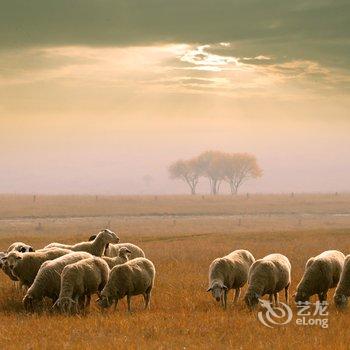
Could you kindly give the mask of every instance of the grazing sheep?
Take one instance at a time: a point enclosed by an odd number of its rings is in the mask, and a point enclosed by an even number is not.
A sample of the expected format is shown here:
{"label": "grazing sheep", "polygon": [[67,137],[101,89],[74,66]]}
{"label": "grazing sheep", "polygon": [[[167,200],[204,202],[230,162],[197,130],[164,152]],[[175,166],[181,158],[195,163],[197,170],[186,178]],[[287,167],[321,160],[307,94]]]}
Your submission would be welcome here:
{"label": "grazing sheep", "polygon": [[109,273],[109,268],[107,263],[101,258],[97,257],[85,259],[72,264],[65,266],[61,275],[61,288],[58,300],[57,300],[56,305],[64,312],[71,312],[74,304],[76,312],[78,311],[79,301],[80,301],[83,307],[90,305],[91,295],[95,293],[100,293],[108,281]]}
{"label": "grazing sheep", "polygon": [[120,254],[118,256],[113,258],[104,256],[102,257],[104,261],[108,264],[108,265],[111,270],[114,266],[122,264],[128,261],[131,254],[131,251],[129,250],[125,247],[121,247],[119,250],[118,254]]}
{"label": "grazing sheep", "polygon": [[330,250],[324,252],[317,256],[308,260],[307,267],[301,280],[297,287],[297,290],[294,296],[296,302],[308,302],[311,296],[317,294],[320,302],[327,301],[327,293],[329,289],[336,287],[339,281],[345,258],[344,254],[339,251],[334,250]]}
{"label": "grazing sheep", "polygon": [[6,258],[7,254],[13,251],[22,252],[22,253],[27,252],[32,252],[34,251],[33,247],[30,246],[22,242],[14,242],[8,247],[7,252],[2,254],[6,254],[1,258],[1,262],[0,265],[2,270],[12,281],[17,282],[18,278],[13,274],[6,260]]}
{"label": "grazing sheep", "polygon": [[73,251],[84,251],[96,256],[102,256],[105,251],[106,246],[110,243],[119,243],[119,237],[115,233],[107,229],[103,230],[97,235],[95,240],[91,241],[78,243],[74,245],[68,246],[70,245],[65,245],[58,243],[52,243],[46,246],[45,249],[50,248],[56,247],[65,249],[69,249]]}
{"label": "grazing sheep", "polygon": [[252,254],[246,250],[237,250],[223,257],[215,259],[211,264],[209,268],[209,287],[207,291],[212,293],[212,295],[218,302],[221,301],[222,308],[226,309],[227,301],[227,294],[230,289],[235,289],[235,294],[234,303],[237,302],[240,294],[240,290],[245,284],[247,282],[249,269],[255,260]]}
{"label": "grazing sheep", "polygon": [[340,278],[340,280],[335,292],[334,299],[335,304],[338,308],[342,308],[347,306],[348,302],[348,299],[350,295],[350,255],[347,255],[345,259],[345,260],[342,272]]}
{"label": "grazing sheep", "polygon": [[71,253],[72,251],[58,248],[54,248],[52,249],[44,250],[40,250],[33,252],[22,253],[15,251],[10,252],[5,259],[10,269],[12,274],[19,280],[21,285],[29,288],[32,284],[41,266],[44,262],[49,260],[53,260],[64,255]]}
{"label": "grazing sheep", "polygon": [[12,243],[7,250],[7,254],[8,253],[12,251],[16,251],[24,253],[25,252],[34,252],[34,248],[33,247],[22,242],[14,242],[16,243]]}
{"label": "grazing sheep", "polygon": [[115,266],[111,271],[109,279],[107,284],[102,291],[100,299],[98,301],[99,306],[103,308],[107,308],[111,306],[114,300],[116,308],[119,299],[123,299],[127,295],[128,311],[131,312],[131,297],[133,296],[142,294],[145,301],[145,309],[149,307],[150,303],[151,293],[154,284],[155,274],[155,268],[152,262],[145,258],[136,258],[123,264]]}
{"label": "grazing sheep", "polygon": [[267,294],[269,295],[270,303],[274,299],[276,306],[278,303],[278,294],[281,290],[285,289],[285,299],[288,304],[288,291],[291,281],[291,265],[287,257],[281,254],[270,254],[261,259],[256,260],[249,270],[248,283],[248,289],[245,296],[245,302],[249,308],[253,308],[257,306],[260,298]]}
{"label": "grazing sheep", "polygon": [[[131,243],[119,243],[117,244],[107,244],[105,250],[104,255],[108,257],[118,257],[120,248],[125,247],[131,252],[130,256],[130,260],[138,257],[145,257],[145,254],[143,250],[139,247],[138,246]],[[93,241],[96,237],[96,235],[93,235],[89,237],[89,241]]]}
{"label": "grazing sheep", "polygon": [[92,255],[86,252],[72,252],[53,260],[44,262],[40,268],[34,281],[23,299],[24,308],[28,311],[33,311],[42,302],[43,298],[48,297],[54,302],[58,299],[60,291],[61,273],[65,266],[76,262],[80,260],[93,257]]}
{"label": "grazing sheep", "polygon": [[12,281],[17,282],[18,280],[12,273],[12,272],[6,261],[7,253],[1,252],[0,253],[0,268]]}

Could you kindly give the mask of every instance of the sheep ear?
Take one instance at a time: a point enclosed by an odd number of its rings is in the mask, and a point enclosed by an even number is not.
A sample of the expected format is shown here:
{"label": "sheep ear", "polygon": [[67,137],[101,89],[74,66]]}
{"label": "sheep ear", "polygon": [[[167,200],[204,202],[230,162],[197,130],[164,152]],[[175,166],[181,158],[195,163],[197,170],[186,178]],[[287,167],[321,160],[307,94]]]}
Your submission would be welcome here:
{"label": "sheep ear", "polygon": [[18,256],[17,255],[16,260],[21,260],[22,258],[22,256]]}
{"label": "sheep ear", "polygon": [[210,286],[207,290],[207,292],[210,292],[212,289]]}

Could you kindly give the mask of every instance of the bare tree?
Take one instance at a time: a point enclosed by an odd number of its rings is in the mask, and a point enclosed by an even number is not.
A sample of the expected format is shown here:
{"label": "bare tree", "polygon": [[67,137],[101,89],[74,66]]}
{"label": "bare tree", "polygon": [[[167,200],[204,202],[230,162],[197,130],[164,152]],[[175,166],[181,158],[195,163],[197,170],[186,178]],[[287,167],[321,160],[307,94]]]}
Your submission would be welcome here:
{"label": "bare tree", "polygon": [[198,156],[197,161],[199,171],[201,175],[208,178],[209,180],[211,190],[211,194],[216,195],[219,191],[220,186],[221,182],[225,177],[225,170],[224,166],[225,164],[224,160],[225,156],[225,153],[217,151],[206,151]]}
{"label": "bare tree", "polygon": [[258,164],[255,156],[251,154],[245,153],[234,153],[230,154],[226,154],[224,162],[225,162],[224,169],[225,167],[225,181],[229,183],[232,195],[237,194],[240,186],[247,180],[253,178],[257,178],[262,176],[262,171]]}
{"label": "bare tree", "polygon": [[190,188],[192,196],[196,194],[196,189],[199,179],[199,173],[196,159],[191,159],[189,160],[179,160],[171,164],[169,168],[170,177],[174,179],[180,179],[187,183]]}

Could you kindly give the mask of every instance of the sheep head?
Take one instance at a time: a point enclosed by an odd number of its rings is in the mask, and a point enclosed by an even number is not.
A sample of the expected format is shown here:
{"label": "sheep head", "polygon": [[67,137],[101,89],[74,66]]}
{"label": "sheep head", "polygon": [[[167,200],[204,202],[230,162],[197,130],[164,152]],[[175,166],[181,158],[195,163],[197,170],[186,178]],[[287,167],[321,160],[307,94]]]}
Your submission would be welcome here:
{"label": "sheep head", "polygon": [[207,292],[211,292],[212,294],[212,295],[217,302],[219,302],[228,289],[223,283],[218,282],[214,282],[207,290]]}

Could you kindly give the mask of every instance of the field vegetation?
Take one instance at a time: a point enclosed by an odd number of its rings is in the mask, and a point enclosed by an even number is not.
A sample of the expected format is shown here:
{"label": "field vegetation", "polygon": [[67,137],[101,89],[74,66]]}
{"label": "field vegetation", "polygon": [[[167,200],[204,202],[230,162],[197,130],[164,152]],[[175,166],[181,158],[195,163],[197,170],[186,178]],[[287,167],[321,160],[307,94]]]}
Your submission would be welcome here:
{"label": "field vegetation", "polygon": [[[0,273],[0,349],[110,349],[118,347],[145,349],[297,349],[348,349],[350,342],[350,311],[338,312],[331,303],[329,310],[329,328],[325,329],[318,326],[297,326],[293,319],[290,324],[271,329],[259,323],[256,312],[249,312],[245,306],[242,297],[236,307],[232,305],[233,295],[229,294],[230,305],[224,312],[206,291],[208,266],[213,259],[236,249],[249,249],[257,259],[272,252],[279,252],[288,256],[292,264],[292,293],[302,274],[305,262],[311,256],[328,249],[339,249],[346,254],[350,254],[350,194],[323,194],[212,196],[135,196],[131,197],[79,196],[30,196],[0,195],[0,250],[6,249],[11,242],[20,240],[39,248],[53,241],[72,243],[84,240],[102,228],[109,227],[117,233],[123,242],[129,241],[141,246],[156,266],[157,273],[151,311],[142,310],[142,297],[133,300],[134,311],[130,316],[126,311],[126,302],[121,302],[116,313],[111,310],[101,313],[94,304],[85,315],[70,317],[51,313],[49,309],[41,314],[26,314],[21,305],[22,294],[4,274]],[[296,308],[291,302],[291,307],[295,312]]]}

